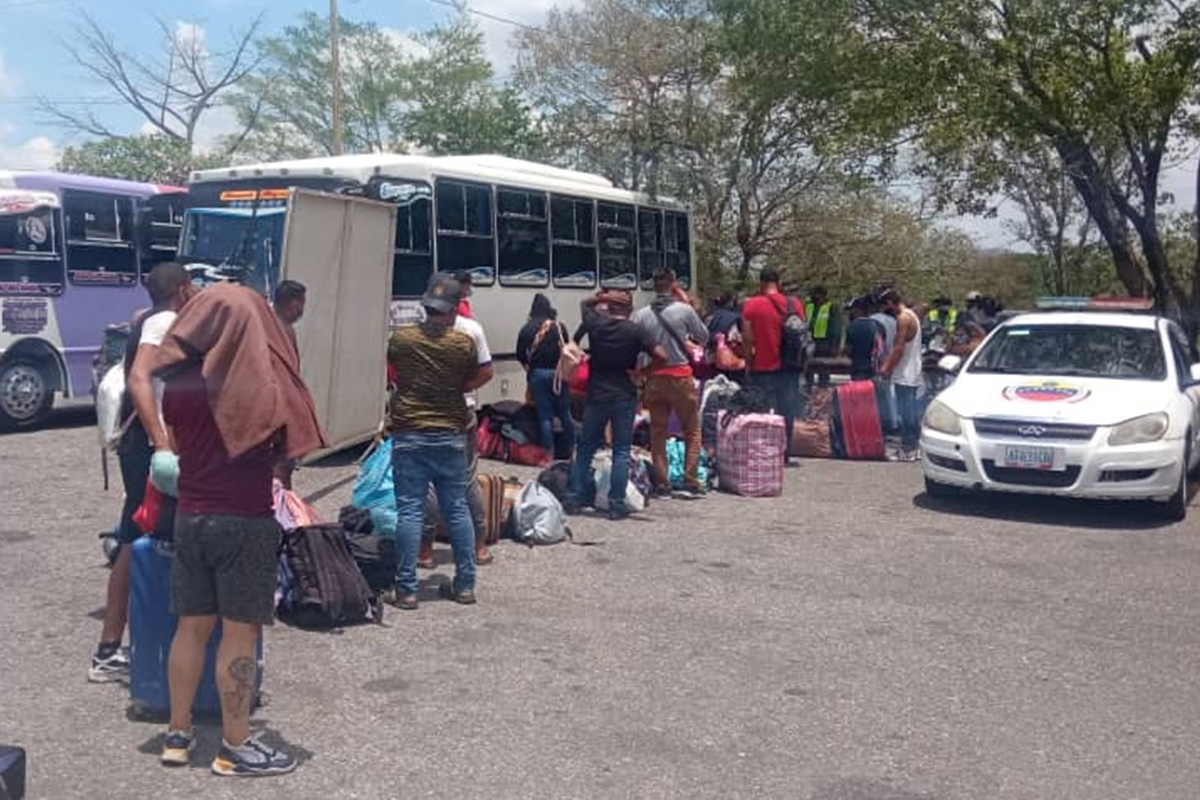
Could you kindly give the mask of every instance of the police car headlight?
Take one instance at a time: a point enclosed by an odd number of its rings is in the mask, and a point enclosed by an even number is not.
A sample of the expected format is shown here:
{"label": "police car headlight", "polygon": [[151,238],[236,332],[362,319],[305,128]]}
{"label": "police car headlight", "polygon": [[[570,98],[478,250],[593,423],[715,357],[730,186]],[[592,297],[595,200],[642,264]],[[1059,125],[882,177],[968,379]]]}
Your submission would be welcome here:
{"label": "police car headlight", "polygon": [[943,434],[958,436],[962,434],[962,422],[961,417],[940,400],[934,400],[929,406],[925,414],[924,421],[925,427]]}
{"label": "police car headlight", "polygon": [[1114,427],[1109,436],[1108,441],[1109,446],[1121,446],[1154,442],[1158,441],[1164,437],[1169,427],[1169,419],[1166,413],[1155,413],[1135,418]]}

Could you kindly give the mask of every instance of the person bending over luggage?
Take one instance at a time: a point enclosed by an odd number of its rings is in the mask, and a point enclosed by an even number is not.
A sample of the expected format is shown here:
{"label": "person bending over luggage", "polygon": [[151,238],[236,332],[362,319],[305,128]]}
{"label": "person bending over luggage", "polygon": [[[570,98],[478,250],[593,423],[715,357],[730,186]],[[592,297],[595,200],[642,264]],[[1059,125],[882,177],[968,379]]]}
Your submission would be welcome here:
{"label": "person bending over luggage", "polygon": [[257,646],[263,626],[273,623],[280,529],[272,512],[272,470],[278,458],[298,458],[325,445],[309,393],[300,375],[298,357],[283,325],[261,296],[246,287],[223,284],[205,289],[182,310],[159,351],[154,373],[165,380],[164,416],[179,453],[178,504],[172,572],[171,612],[180,617],[169,655],[170,723],[160,760],[166,765],[186,765],[195,741],[192,725],[192,704],[204,669],[206,645],[219,619],[222,633],[216,660],[216,680],[221,699],[223,740],[210,769],[221,776],[258,776],[290,772],[297,764],[291,755],[268,746],[250,734],[249,716],[256,696]]}
{"label": "person bending over luggage", "polygon": [[416,569],[423,525],[427,488],[432,483],[450,534],[455,567],[454,584],[442,587],[444,595],[462,604],[474,604],[476,568],[475,531],[467,500],[468,454],[465,434],[472,418],[463,393],[475,391],[486,380],[487,372],[481,369],[475,340],[455,325],[456,312],[460,299],[460,283],[448,274],[432,275],[422,302],[427,317],[423,323],[398,327],[388,345],[388,356],[398,378],[389,413],[393,452],[393,471],[397,505],[397,540],[400,556],[396,579],[396,606],[407,611],[418,608]]}
{"label": "person bending over luggage", "polygon": [[608,291],[585,299],[582,303],[583,330],[589,341],[590,369],[583,423],[583,434],[573,465],[565,510],[571,515],[579,512],[588,493],[585,486],[590,477],[593,458],[603,441],[606,426],[611,424],[612,468],[609,492],[609,519],[617,520],[629,515],[625,503],[637,401],[637,388],[631,376],[642,353],[649,353],[661,361],[667,361],[668,354],[645,329],[631,321],[632,297],[627,291]]}
{"label": "person bending over luggage", "polygon": [[553,457],[555,453],[554,422],[558,420],[562,428],[567,450],[566,460],[572,458],[574,447],[574,424],[571,414],[571,399],[569,386],[562,380],[556,390],[556,374],[563,343],[570,340],[566,326],[557,321],[557,313],[544,293],[536,293],[533,299],[529,318],[519,333],[516,346],[517,358],[527,371],[527,380],[532,398],[537,410],[540,445]]}
{"label": "person bending over luggage", "polygon": [[638,310],[631,319],[669,355],[666,360],[644,364],[646,378],[641,400],[649,411],[655,495],[659,497],[672,495],[668,474],[667,447],[669,420],[673,412],[679,419],[686,448],[684,486],[674,494],[682,499],[703,499],[704,489],[698,477],[701,442],[699,399],[693,376],[687,339],[702,347],[707,343],[708,329],[690,304],[686,293],[678,283],[674,272],[668,268],[658,268],[653,275],[656,295],[650,306]]}
{"label": "person bending over luggage", "polygon": [[142,534],[132,517],[142,503],[152,462],[156,457],[167,481],[177,465],[162,418],[161,408],[162,384],[150,377],[156,354],[177,313],[196,291],[183,267],[177,263],[165,262],[154,267],[146,281],[153,306],[134,322],[126,347],[124,362],[126,389],[120,412],[122,422],[130,421],[117,449],[125,496],[115,539],[122,545],[109,575],[104,621],[99,645],[91,660],[88,680],[97,683],[129,680],[129,659],[120,646],[127,620],[130,574],[130,544]]}

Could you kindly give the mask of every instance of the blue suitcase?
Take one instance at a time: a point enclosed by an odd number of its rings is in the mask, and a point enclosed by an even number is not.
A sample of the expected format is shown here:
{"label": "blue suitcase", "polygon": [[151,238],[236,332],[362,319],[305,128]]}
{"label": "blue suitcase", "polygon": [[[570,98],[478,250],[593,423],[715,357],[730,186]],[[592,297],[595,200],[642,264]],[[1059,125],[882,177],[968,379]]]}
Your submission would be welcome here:
{"label": "blue suitcase", "polygon": [[0,800],[23,800],[26,794],[26,753],[22,748],[8,745],[0,745]]}
{"label": "blue suitcase", "polygon": [[[169,712],[170,703],[167,676],[168,657],[178,618],[170,614],[172,547],[152,537],[142,536],[131,545],[129,617],[131,698],[136,716],[155,716]],[[208,644],[204,671],[193,705],[193,712],[199,715],[220,715],[220,701],[215,679],[215,660],[221,632],[219,623]],[[263,667],[263,646],[261,636],[258,645],[258,665],[255,707],[260,699]]]}

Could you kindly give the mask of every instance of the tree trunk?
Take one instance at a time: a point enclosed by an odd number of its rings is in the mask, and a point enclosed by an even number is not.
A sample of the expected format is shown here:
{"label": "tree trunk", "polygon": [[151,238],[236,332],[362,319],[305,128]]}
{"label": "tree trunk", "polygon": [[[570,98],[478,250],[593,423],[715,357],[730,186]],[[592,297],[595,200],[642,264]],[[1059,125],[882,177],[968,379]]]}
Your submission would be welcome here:
{"label": "tree trunk", "polygon": [[1062,159],[1069,175],[1084,204],[1110,250],[1119,279],[1131,296],[1146,297],[1148,286],[1142,266],[1134,252],[1128,237],[1128,231],[1125,221],[1113,204],[1107,183],[1093,155],[1085,143],[1074,138],[1060,137],[1054,140],[1054,147]]}

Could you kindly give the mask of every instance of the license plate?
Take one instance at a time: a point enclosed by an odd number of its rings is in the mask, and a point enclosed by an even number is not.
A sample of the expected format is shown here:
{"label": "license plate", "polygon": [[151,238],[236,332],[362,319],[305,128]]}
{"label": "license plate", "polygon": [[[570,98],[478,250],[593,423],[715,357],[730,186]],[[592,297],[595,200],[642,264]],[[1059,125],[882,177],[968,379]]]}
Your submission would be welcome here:
{"label": "license plate", "polygon": [[1028,446],[1006,446],[1004,452],[1004,466],[1011,468],[1038,470],[1053,470],[1055,463],[1055,452],[1053,448]]}

